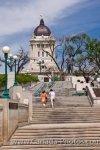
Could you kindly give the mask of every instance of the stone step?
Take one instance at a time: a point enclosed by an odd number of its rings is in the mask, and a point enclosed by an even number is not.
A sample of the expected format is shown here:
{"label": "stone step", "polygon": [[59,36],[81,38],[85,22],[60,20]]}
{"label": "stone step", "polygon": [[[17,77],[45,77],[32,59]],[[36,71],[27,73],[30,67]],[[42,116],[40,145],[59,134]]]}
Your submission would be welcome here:
{"label": "stone step", "polygon": [[[80,147],[82,146],[78,147],[68,147],[70,148],[66,147],[61,147],[61,146],[57,148],[53,147],[52,149],[50,147],[44,148],[45,147],[38,148],[32,149],[34,148],[28,148],[28,150],[36,150],[34,149],[38,150],[100,150],[100,147],[96,147],[94,146],[90,148],[91,147]],[[5,146],[4,149],[2,148],[1,150],[27,150],[27,147],[25,146],[22,147],[18,146],[13,146],[15,147],[11,146]]]}
{"label": "stone step", "polygon": [[[84,131],[84,128],[86,132],[90,132],[92,131],[96,132],[94,131],[99,132],[100,130],[100,128],[98,127],[85,127],[83,128],[79,127],[79,126],[74,128],[70,127],[65,127],[67,128],[63,127],[59,128],[55,128],[53,126],[55,125],[52,125],[52,127],[52,128],[45,128],[42,127],[41,129],[41,124],[40,124],[40,128],[33,127],[36,126],[36,125],[29,125],[26,127],[27,126],[21,127],[19,127],[18,130],[17,129],[15,133],[17,134],[18,133],[29,133],[27,132],[31,133],[33,130],[34,133],[43,132],[47,131],[51,133],[52,131],[52,130],[53,127],[54,131],[52,132],[56,132],[62,131],[60,132],[65,132],[76,131],[74,132],[80,131]],[[37,125],[38,127],[39,125],[39,124]],[[68,126],[68,124],[66,125]],[[59,131],[57,130],[59,129]],[[45,127],[45,124],[44,125]]]}
{"label": "stone step", "polygon": [[[93,117],[93,116],[98,117],[96,116],[100,117],[100,115],[95,112],[91,112],[91,116],[90,115],[90,113],[88,112],[84,113],[86,112],[79,112],[81,113],[77,112],[71,112],[67,113],[69,112],[64,112],[60,114],[59,115],[59,111],[58,113],[51,112],[47,112],[45,115],[45,112],[39,111],[41,112],[37,112],[37,111],[33,113],[33,119],[35,117],[53,117],[51,118],[55,117],[53,118],[58,117],[60,117],[58,118],[65,116],[63,117],[68,117],[66,118],[71,117],[77,117],[75,118],[80,117]],[[44,115],[45,116],[43,116],[43,115]],[[79,116],[76,116],[77,115]],[[83,115],[84,116],[82,116],[82,115]]]}
{"label": "stone step", "polygon": [[[85,117],[90,117],[88,118],[92,117],[90,118],[94,117],[98,117],[96,118],[100,117],[100,115],[96,113],[92,113],[91,112],[91,117],[90,114],[89,114],[82,112],[78,114],[79,113],[75,114],[74,115],[74,111],[73,113],[69,113],[69,115],[67,112],[63,114],[60,114],[60,115],[56,113],[57,114],[52,115],[54,114],[50,114],[50,112],[49,112],[45,114],[45,111],[44,113],[44,117],[42,112],[42,115],[40,112],[36,113],[34,112],[32,117],[35,118],[41,118],[41,117],[45,118],[43,117],[48,118],[46,117],[56,118],[54,117],[63,118],[61,117],[66,118],[64,117],[69,118],[70,116],[70,118],[74,117],[75,118],[79,117],[77,118],[82,117],[80,118]],[[76,116],[77,115],[79,116]],[[81,116],[82,115],[84,116]]]}
{"label": "stone step", "polygon": [[[90,111],[85,110],[87,111],[83,110],[71,110],[73,111],[69,110],[67,110],[63,111],[65,110],[61,111],[60,110],[56,112],[56,109],[55,111],[56,108],[50,108],[51,110],[50,111],[45,108],[40,108],[42,109],[37,109],[36,111],[36,109],[33,111],[33,115],[36,114],[42,115],[43,113],[50,114],[50,113],[54,115],[56,114],[61,115],[67,114],[66,115],[74,114],[74,113],[78,115],[78,114],[82,113],[80,114],[89,114],[89,116],[91,112],[91,114],[95,114],[100,115],[97,113],[100,113],[100,111],[96,110],[98,111],[94,111],[96,112],[90,110]],[[43,109],[45,110],[40,110]]]}
{"label": "stone step", "polygon": [[44,117],[42,118],[46,117],[47,119],[47,117],[56,118],[54,117],[63,118],[61,117],[66,118],[64,117],[69,118],[69,117],[72,118],[77,118],[82,117],[80,118],[84,117],[88,117],[90,118],[94,117],[98,117],[96,118],[100,117],[100,115],[96,113],[91,113],[91,115],[87,113],[89,112],[84,113],[86,112],[82,112],[78,113],[78,112],[73,113],[75,112],[70,113],[66,112],[59,114],[59,112],[57,113],[50,112],[52,113],[48,112],[45,114],[45,112],[37,112],[39,113],[34,112],[33,114],[33,118],[37,118],[38,117],[39,118]]}
{"label": "stone step", "polygon": [[[87,100],[88,99],[87,96],[68,96],[70,97],[63,96],[63,98],[60,94],[60,96],[56,96],[56,99],[59,100],[61,99],[66,100],[74,100],[72,101],[77,100]],[[41,99],[41,97],[32,97],[36,100]],[[49,94],[48,97],[49,98],[50,98]]]}
{"label": "stone step", "polygon": [[[41,130],[38,131],[40,132],[34,132],[34,134],[32,129],[32,133],[28,132],[30,133],[24,132],[26,133],[20,132],[18,134],[18,132],[14,135],[13,135],[12,139],[21,139],[25,138],[28,139],[26,138],[41,137],[42,136],[44,138],[54,138],[52,137],[58,138],[63,137],[63,138],[67,136],[67,138],[72,137],[70,136],[74,135],[78,137],[82,137],[80,138],[84,137],[84,136],[89,138],[93,136],[91,135],[95,136],[92,138],[96,138],[100,139],[100,131],[93,131],[95,130],[91,131],[84,131],[84,130],[79,132],[77,131],[72,131],[68,132],[70,131],[66,131],[64,132],[60,131],[60,135],[59,136],[59,131],[55,132],[57,131],[48,131],[47,133],[47,130],[41,133]],[[82,132],[82,135],[79,133]]]}
{"label": "stone step", "polygon": [[[91,106],[88,104],[65,104],[62,106],[60,103],[56,105],[54,102],[54,109],[59,108],[59,109],[63,107],[64,108],[69,107],[69,108],[74,107],[78,108],[79,107],[85,107],[89,108]],[[50,102],[50,104],[46,104],[45,107],[41,104],[37,106],[38,105],[34,105],[33,110],[36,108],[37,110],[41,109],[45,109],[48,108],[52,109],[51,104]]]}
{"label": "stone step", "polygon": [[[33,120],[33,123],[34,121],[42,121],[43,122],[44,121],[50,122],[50,121],[57,121],[57,122],[60,122],[60,121],[62,122],[63,121],[64,122],[64,121],[68,121],[69,122],[71,121],[72,122],[73,121],[74,122],[74,121],[84,121],[85,122],[85,121],[92,121],[93,120],[93,123],[94,121],[99,121],[100,118],[100,116],[99,116],[95,118],[95,116],[94,117],[88,117],[87,119],[86,116],[82,118],[82,117],[79,116],[79,117],[74,117],[72,116],[71,118],[69,115],[68,117],[64,117],[62,118],[60,117],[60,118],[58,117],[58,118],[52,117],[50,116],[50,117],[44,117],[44,118],[42,117],[42,118],[41,117],[33,117],[32,121]],[[48,120],[49,118],[50,120]],[[91,119],[92,119],[92,120]]]}
{"label": "stone step", "polygon": [[[33,107],[33,112],[34,112],[34,110],[37,110],[37,111],[40,110],[40,111],[58,111],[58,110],[61,110],[62,111],[63,110],[63,111],[69,111],[72,110],[72,111],[76,110],[78,113],[79,111],[85,111],[85,110],[89,112],[94,112],[95,110],[96,112],[100,112],[100,110],[97,109],[96,111],[92,106],[93,109],[91,109],[91,107],[87,105],[85,108],[84,106],[79,106],[77,105],[78,107],[76,107],[74,106],[74,109],[72,105],[71,107],[63,107],[62,105],[61,107],[57,107],[56,106],[54,108],[48,107],[51,106],[51,104],[48,105],[49,104],[45,105],[45,107],[42,106],[42,104],[39,105],[37,107]],[[41,106],[40,108],[39,106]],[[73,108],[73,109],[72,108]],[[81,109],[82,108],[82,109]]]}
{"label": "stone step", "polygon": [[85,146],[86,147],[79,146],[75,146],[77,147],[71,146],[67,147],[66,145],[64,146],[65,145],[61,146],[63,145],[54,146],[50,146],[50,148],[48,145],[48,147],[44,145],[40,145],[36,147],[37,146],[31,146],[33,145],[30,146],[22,145],[19,145],[15,146],[6,146],[0,150],[27,150],[25,149],[32,150],[36,150],[34,149],[39,150],[100,150],[100,147],[98,146],[94,147],[96,146],[90,146],[92,147],[87,146],[89,147]]}
{"label": "stone step", "polygon": [[[89,101],[84,100],[82,101],[74,101],[68,100],[70,101],[64,101],[61,99],[60,101],[56,101],[55,99],[54,103],[57,104],[55,105],[60,104],[63,106],[65,104],[74,104],[72,105],[77,104],[84,104],[82,105],[87,104],[89,104]],[[32,104],[34,105],[32,106],[37,105],[41,104],[41,100]],[[47,104],[51,103],[50,99],[49,101],[48,99]]]}
{"label": "stone step", "polygon": [[93,111],[100,111],[100,107],[70,107],[62,108],[64,107],[58,108],[54,108],[54,109],[42,107],[42,108],[37,107],[39,108],[34,108],[33,106],[34,110],[33,111],[36,109],[36,110],[39,109],[42,111],[48,111],[46,110],[50,111],[55,110],[55,111],[60,110],[61,111],[70,110],[74,110],[78,111],[82,110]]}
{"label": "stone step", "polygon": [[63,121],[65,120],[61,121],[45,121],[47,120],[42,121],[38,120],[40,121],[35,120],[30,122],[32,124],[36,124],[40,123],[43,124],[47,123],[48,124],[52,124],[50,123],[55,124],[56,123],[57,124],[64,123],[62,124],[71,123],[85,123],[83,122],[88,123],[92,123],[93,121],[97,123],[100,123],[100,120],[92,120],[94,121],[89,120],[85,121],[81,120],[71,121]]}
{"label": "stone step", "polygon": [[[62,103],[67,102],[76,102],[74,103],[79,102],[90,102],[86,99],[76,99],[76,101],[73,97],[73,99],[61,98],[58,99],[57,97],[55,100],[55,102],[64,102]],[[35,102],[37,103],[41,102],[41,99],[39,99]],[[50,102],[50,99],[48,99],[48,102]],[[34,101],[33,104],[35,104]]]}

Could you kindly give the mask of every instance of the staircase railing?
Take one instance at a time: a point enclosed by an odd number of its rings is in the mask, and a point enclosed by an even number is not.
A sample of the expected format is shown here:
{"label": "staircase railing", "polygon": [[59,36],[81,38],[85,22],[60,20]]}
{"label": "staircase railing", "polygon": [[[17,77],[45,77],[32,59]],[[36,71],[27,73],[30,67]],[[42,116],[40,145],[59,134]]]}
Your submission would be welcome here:
{"label": "staircase railing", "polygon": [[40,96],[42,92],[42,91],[46,89],[46,84],[44,82],[39,89],[34,93],[34,96]]}
{"label": "staircase railing", "polygon": [[52,88],[55,83],[55,81],[52,81],[48,83],[48,87],[50,90],[51,86]]}
{"label": "staircase railing", "polygon": [[89,102],[91,106],[92,107],[94,103],[94,100],[92,95],[89,89],[89,87],[86,87],[88,99],[89,99]]}

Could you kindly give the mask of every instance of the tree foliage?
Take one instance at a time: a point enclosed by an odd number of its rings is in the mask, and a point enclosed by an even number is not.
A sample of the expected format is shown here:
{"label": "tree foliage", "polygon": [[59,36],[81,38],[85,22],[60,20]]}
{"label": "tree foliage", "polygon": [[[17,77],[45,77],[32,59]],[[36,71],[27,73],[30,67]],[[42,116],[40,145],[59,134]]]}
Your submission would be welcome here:
{"label": "tree foliage", "polygon": [[90,62],[94,64],[94,66],[98,67],[97,68],[97,72],[98,71],[100,70],[100,41],[98,39],[90,38],[88,41],[87,45],[86,45],[88,50],[87,53],[87,57]]}
{"label": "tree foliage", "polygon": [[17,77],[17,82],[20,84],[25,84],[33,82],[38,82],[39,81],[38,76],[34,76],[27,74],[18,74]]}
{"label": "tree foliage", "polygon": [[2,74],[0,74],[0,88],[3,87],[4,87],[5,80],[5,76]]}

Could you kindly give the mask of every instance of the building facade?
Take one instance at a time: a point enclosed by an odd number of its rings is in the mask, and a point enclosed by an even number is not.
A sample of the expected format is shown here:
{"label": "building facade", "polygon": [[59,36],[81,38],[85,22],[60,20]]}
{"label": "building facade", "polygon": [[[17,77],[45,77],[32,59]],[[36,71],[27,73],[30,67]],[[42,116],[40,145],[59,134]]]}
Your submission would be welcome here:
{"label": "building facade", "polygon": [[39,26],[36,27],[33,34],[31,39],[30,40],[30,45],[31,49],[30,56],[29,68],[29,72],[38,73],[42,73],[47,71],[51,68],[55,69],[56,68],[55,64],[53,60],[50,56],[50,53],[54,58],[55,56],[55,48],[54,50],[55,44],[55,40],[51,33],[50,29],[44,24],[44,20],[42,19],[41,18]]}

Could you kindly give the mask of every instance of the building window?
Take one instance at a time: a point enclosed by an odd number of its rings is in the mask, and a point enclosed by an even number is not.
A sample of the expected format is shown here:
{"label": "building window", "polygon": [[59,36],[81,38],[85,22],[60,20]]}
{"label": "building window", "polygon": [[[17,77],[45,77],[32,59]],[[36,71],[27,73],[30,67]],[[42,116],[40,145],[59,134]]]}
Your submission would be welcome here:
{"label": "building window", "polygon": [[48,48],[48,44],[46,44],[45,47]]}
{"label": "building window", "polygon": [[44,57],[44,52],[42,52],[42,57]]}
{"label": "building window", "polygon": [[37,47],[40,48],[40,44],[37,44]]}
{"label": "building window", "polygon": [[40,51],[38,51],[38,57],[40,57]]}
{"label": "building window", "polygon": [[48,57],[48,52],[46,52],[46,57]]}
{"label": "building window", "polygon": [[44,44],[41,44],[41,48],[44,48]]}

